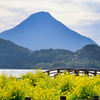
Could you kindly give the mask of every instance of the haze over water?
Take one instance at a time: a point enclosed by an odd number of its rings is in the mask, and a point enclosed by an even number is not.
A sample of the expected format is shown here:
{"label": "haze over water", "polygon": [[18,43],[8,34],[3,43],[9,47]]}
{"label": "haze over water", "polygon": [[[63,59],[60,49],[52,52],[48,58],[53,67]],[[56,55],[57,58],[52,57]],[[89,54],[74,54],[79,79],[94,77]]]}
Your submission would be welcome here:
{"label": "haze over water", "polygon": [[[27,74],[25,73],[32,71],[32,73],[34,73],[40,70],[35,70],[29,69],[31,70],[27,69],[0,69],[0,74],[2,74],[2,73],[10,75],[11,73],[13,76],[17,76],[19,79],[19,75],[23,74]],[[41,71],[45,71],[47,70],[43,70]]]}

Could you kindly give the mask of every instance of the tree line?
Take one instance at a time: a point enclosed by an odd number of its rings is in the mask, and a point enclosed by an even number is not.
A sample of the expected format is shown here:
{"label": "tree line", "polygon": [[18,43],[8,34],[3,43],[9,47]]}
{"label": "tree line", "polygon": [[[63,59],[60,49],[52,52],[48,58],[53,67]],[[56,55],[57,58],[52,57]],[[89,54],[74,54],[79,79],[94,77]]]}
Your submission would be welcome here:
{"label": "tree line", "polygon": [[100,69],[100,47],[98,45],[94,45],[94,44],[84,46],[83,48],[74,52],[68,50],[60,49],[51,49],[53,48],[47,49],[43,49],[34,51],[30,51],[29,49],[19,46],[9,41],[6,41],[2,39],[0,39],[0,68],[5,69],[12,69],[16,68],[20,69],[32,69],[39,68],[46,69],[63,68],[91,68]]}

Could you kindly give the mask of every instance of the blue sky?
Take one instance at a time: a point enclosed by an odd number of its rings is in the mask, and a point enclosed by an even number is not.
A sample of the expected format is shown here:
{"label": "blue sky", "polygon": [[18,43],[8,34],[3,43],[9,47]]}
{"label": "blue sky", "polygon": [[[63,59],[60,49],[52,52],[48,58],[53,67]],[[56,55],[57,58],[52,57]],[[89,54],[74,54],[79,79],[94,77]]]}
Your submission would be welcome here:
{"label": "blue sky", "polygon": [[100,44],[100,0],[0,0],[0,34],[3,31],[10,29],[17,25],[28,17],[32,14],[40,11],[44,11],[48,12],[55,18],[64,24],[69,28],[75,31],[84,36],[86,36],[90,38],[95,41],[99,46]]}

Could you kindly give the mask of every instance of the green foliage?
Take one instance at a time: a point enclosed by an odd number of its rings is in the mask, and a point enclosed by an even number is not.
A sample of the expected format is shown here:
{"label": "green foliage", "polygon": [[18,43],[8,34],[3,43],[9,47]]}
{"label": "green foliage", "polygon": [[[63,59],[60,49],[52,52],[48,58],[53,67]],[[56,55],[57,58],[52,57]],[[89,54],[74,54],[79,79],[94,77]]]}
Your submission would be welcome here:
{"label": "green foliage", "polygon": [[89,60],[93,60],[100,61],[100,47],[98,45],[90,44],[92,45],[88,45],[84,46],[82,50],[78,51],[77,51],[76,55],[77,53],[77,58],[79,59],[83,59],[87,58]]}
{"label": "green foliage", "polygon": [[38,68],[47,69],[62,68],[60,67],[67,68],[91,68],[100,69],[100,47],[96,45],[92,44],[93,45],[87,45],[85,46],[81,49],[74,52],[68,50],[60,49],[45,49],[33,51],[31,51],[26,48],[24,48],[13,43],[12,42],[1,39],[0,40],[0,68],[6,69],[7,68],[13,69],[16,68],[28,68],[30,69],[38,67]]}

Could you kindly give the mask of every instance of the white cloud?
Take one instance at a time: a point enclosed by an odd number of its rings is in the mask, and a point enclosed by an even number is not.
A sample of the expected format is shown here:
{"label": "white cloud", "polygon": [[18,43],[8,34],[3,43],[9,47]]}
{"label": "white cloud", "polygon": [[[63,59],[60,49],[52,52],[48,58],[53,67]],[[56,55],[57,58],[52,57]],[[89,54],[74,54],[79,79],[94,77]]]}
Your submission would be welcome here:
{"label": "white cloud", "polygon": [[[2,14],[6,16],[8,15],[8,16],[13,14],[13,16],[17,13],[17,14],[20,13],[20,10],[19,12],[15,12],[13,11],[12,13],[11,9],[20,9],[18,10],[22,9],[26,12],[25,13],[29,14],[29,15],[35,12],[43,10],[50,12],[53,16],[62,22],[67,25],[70,24],[68,25],[73,24],[80,24],[78,23],[82,20],[98,20],[100,18],[100,14],[96,14],[92,12],[87,10],[89,8],[83,8],[87,6],[84,6],[83,0],[81,1],[77,0],[71,1],[73,0],[68,1],[70,0],[66,1],[68,0],[64,1],[66,0],[15,0],[17,1],[13,0],[1,0],[0,4],[4,6],[3,10],[6,10],[2,12],[6,12],[6,14]],[[15,15],[17,16],[19,15]]]}

